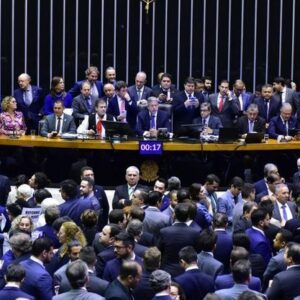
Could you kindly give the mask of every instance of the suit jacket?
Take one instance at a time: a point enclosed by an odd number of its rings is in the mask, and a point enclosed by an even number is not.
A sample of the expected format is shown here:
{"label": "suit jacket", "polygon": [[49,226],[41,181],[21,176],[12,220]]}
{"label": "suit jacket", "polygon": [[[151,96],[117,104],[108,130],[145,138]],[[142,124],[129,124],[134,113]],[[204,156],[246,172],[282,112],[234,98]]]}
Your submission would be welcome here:
{"label": "suit jacket", "polygon": [[219,112],[218,103],[218,101],[219,93],[217,93],[209,95],[209,100],[207,101],[211,104],[212,114],[213,115],[219,117],[222,123],[223,127],[233,127],[233,125],[239,113],[239,109],[238,107],[237,100],[233,98],[230,102],[226,97],[226,99],[224,103],[223,108],[221,112]]}
{"label": "suit jacket", "polygon": [[230,256],[232,249],[233,245],[232,244],[232,235],[225,230],[218,230],[214,229],[217,235],[217,241],[215,249],[213,253],[214,254],[214,258],[221,262],[224,266],[224,273],[229,273],[230,271]]}
{"label": "suit jacket", "polygon": [[[137,102],[136,101],[132,101],[130,104],[128,101],[125,101],[125,109],[127,112],[127,114],[126,119],[131,128],[134,130],[136,129],[136,120],[138,112]],[[116,119],[120,114],[119,106],[118,104],[118,100],[117,96],[114,96],[109,102],[107,110],[107,113],[113,115]]]}
{"label": "suit jacket", "polygon": [[[167,92],[163,91],[163,90],[160,85],[156,85],[152,87],[152,91],[151,96],[153,96],[159,98],[160,93],[161,94],[163,94],[167,95]],[[175,85],[171,85],[170,90],[170,98],[174,98],[174,97],[178,92],[178,91],[175,87]],[[158,100],[162,103],[164,103],[164,101],[161,101],[161,99]]]}
{"label": "suit jacket", "polygon": [[152,272],[153,271],[144,271],[140,280],[138,284],[134,290],[133,291],[134,300],[135,299],[152,300],[155,294],[154,290],[150,287],[150,284],[149,279]]}
{"label": "suit jacket", "polygon": [[[11,186],[10,181],[8,177],[3,175],[0,175],[0,205],[2,206],[6,206],[6,204],[9,192],[11,191]],[[5,211],[6,213],[6,208]],[[6,214],[7,216],[7,213]]]}
{"label": "suit jacket", "polygon": [[300,284],[299,286],[300,278],[300,266],[298,265],[296,266],[291,267],[285,271],[283,271],[274,276],[272,284],[270,288],[268,289],[267,294],[268,299],[271,300],[279,299],[282,300],[289,300],[294,298],[295,297],[300,295]]}
{"label": "suit jacket", "polygon": [[[247,111],[248,106],[251,104],[252,99],[253,95],[251,93],[247,92],[243,92],[241,95],[242,101],[243,103],[241,109],[239,111],[239,116],[242,116],[243,114],[243,112]],[[235,101],[239,101],[238,97],[233,93],[232,92],[232,96]]]}
{"label": "suit jacket", "polygon": [[137,244],[137,242],[135,243],[134,252],[140,257],[144,257],[144,255],[146,251],[147,249],[148,251],[148,247],[147,247],[143,245],[138,242]]}
{"label": "suit jacket", "polygon": [[[112,205],[113,209],[120,209],[124,207],[125,206],[131,205],[131,201],[129,198],[128,189],[128,185],[126,184],[116,186],[114,196],[112,201]],[[144,186],[138,183],[135,188],[134,190],[141,189],[139,188],[143,189],[144,187]],[[125,205],[124,205],[118,202],[122,199],[125,199]]]}
{"label": "suit jacket", "polygon": [[[249,133],[249,126],[248,117],[246,116],[241,116],[237,121],[236,127],[239,129],[239,134],[244,134]],[[262,118],[258,116],[256,120],[254,122],[253,131],[256,132],[261,133],[265,133],[266,128],[265,127],[265,120]]]}
{"label": "suit jacket", "polygon": [[202,251],[197,255],[198,266],[200,270],[208,275],[212,276],[215,280],[216,276],[217,276],[223,273],[223,268],[224,270],[223,264],[214,258],[213,256],[206,252]]}
{"label": "suit jacket", "polygon": [[108,300],[132,300],[132,293],[127,287],[123,286],[119,280],[117,279],[115,279],[108,287],[105,292],[105,299]]}
{"label": "suit jacket", "polygon": [[4,287],[0,292],[0,299],[10,300],[14,300],[18,298],[24,298],[30,300],[34,300],[34,297],[24,292],[19,288],[15,287]]}
{"label": "suit jacket", "polygon": [[160,231],[161,229],[170,225],[171,225],[171,221],[169,217],[165,214],[161,212],[158,208],[150,206],[145,211],[145,217],[143,223],[143,230],[152,234],[157,238],[159,237]]}
{"label": "suit jacket", "polygon": [[90,111],[88,108],[87,101],[83,95],[81,94],[79,95],[73,99],[72,106],[73,112],[72,114],[75,120],[83,120],[85,117],[85,115],[89,115],[90,113],[94,111],[95,102],[96,100],[95,98],[91,96],[91,102],[92,102]]}
{"label": "suit jacket", "polygon": [[[218,290],[230,288],[234,286],[234,281],[232,273],[228,274],[226,274],[217,276],[216,280],[215,281],[215,286],[216,290]],[[260,292],[261,290],[261,282],[260,278],[253,276],[251,276],[248,286],[251,290],[256,290],[254,291]]]}
{"label": "suit jacket", "polygon": [[26,105],[24,101],[24,94],[23,90],[17,88],[14,92],[14,98],[16,99],[17,103],[17,110],[22,112],[25,119],[26,126],[28,131],[32,129],[38,130],[38,124],[42,116],[43,109],[44,103],[44,95],[43,90],[39,87],[31,85],[32,93],[32,98],[33,96],[32,103],[28,106]]}
{"label": "suit jacket", "polygon": [[184,104],[184,103],[188,98],[185,92],[186,91],[182,91],[177,93],[174,97],[173,102],[174,124],[174,132],[177,132],[179,135],[182,131],[181,125],[184,124],[191,124],[194,118],[198,117],[200,113],[200,105],[204,102],[204,98],[202,94],[200,93],[195,92],[194,95],[198,100],[199,101],[199,105],[197,108],[193,107],[186,108]]}
{"label": "suit jacket", "polygon": [[[84,81],[86,81],[87,80],[83,80],[75,83],[73,87],[69,90],[70,95],[71,93],[72,98],[74,98],[80,94],[81,86]],[[95,82],[99,96],[100,99],[103,95],[103,85],[102,81],[98,81],[98,80]]]}
{"label": "suit jacket", "polygon": [[[275,219],[280,221],[281,223],[282,219],[280,213],[280,208],[277,202],[277,200],[274,204],[273,215],[272,217]],[[286,204],[287,204],[292,214],[292,217],[295,218],[296,218],[297,206],[295,203],[296,202],[289,201],[288,200]]]}
{"label": "suit jacket", "polygon": [[57,295],[53,297],[53,300],[74,300],[72,299],[81,300],[106,300],[103,297],[94,293],[88,292],[87,290],[83,289],[72,289],[62,294]]}
{"label": "suit jacket", "polygon": [[267,185],[265,179],[266,178],[262,178],[262,179],[254,183],[254,187],[255,187],[256,194],[259,194],[263,192],[266,192],[266,196],[268,194],[268,190]]}
{"label": "suit jacket", "polygon": [[[41,130],[41,135],[47,137],[47,134],[53,132],[51,131],[56,131],[56,126],[55,128],[56,123],[56,119],[55,114],[51,114],[47,116]],[[76,126],[73,117],[69,115],[63,113],[62,128],[61,132],[64,133],[76,133]]]}
{"label": "suit jacket", "polygon": [[96,272],[96,275],[101,278],[102,278],[104,269],[107,262],[117,257],[114,251],[114,247],[113,246],[109,246],[104,249],[97,254],[97,260],[95,268]]}
{"label": "suit jacket", "polygon": [[252,227],[252,228],[247,229],[246,232],[250,240],[250,253],[257,254],[259,254],[263,257],[264,261],[264,266],[266,267],[271,257],[272,252],[270,244],[268,238],[259,231]]}
{"label": "suit jacket", "polygon": [[101,229],[107,224],[108,220],[109,209],[109,205],[108,201],[107,196],[102,186],[98,185],[95,185],[94,188],[94,196],[98,199],[100,206],[101,210],[100,211],[100,215],[98,220],[99,230],[103,230]]}
{"label": "suit jacket", "polygon": [[182,288],[183,289],[186,296],[186,299],[193,300],[203,299],[207,293],[211,293],[214,292],[214,278],[202,272],[198,269],[192,269],[187,271],[173,279],[175,280],[174,281],[178,283]]}
{"label": "suit jacket", "polygon": [[[151,118],[148,109],[146,109],[138,113],[137,118],[137,123],[136,130],[139,136],[143,136],[144,131],[149,131],[150,129],[150,124]],[[167,128],[168,132],[170,132],[170,117],[168,113],[164,111],[159,110],[157,111],[156,124],[156,129],[163,128]]]}
{"label": "suit jacket", "polygon": [[45,236],[52,240],[54,244],[54,248],[56,249],[60,247],[61,245],[57,237],[57,235],[52,226],[47,224],[45,225],[37,228],[34,230],[42,233],[42,236]]}
{"label": "suit jacket", "polygon": [[[128,87],[127,91],[131,99],[136,102],[140,99],[138,99],[137,89],[135,85],[133,85]],[[141,94],[141,99],[146,99],[146,100],[150,97],[152,93],[152,89],[146,86],[144,86],[142,96]]]}
{"label": "suit jacket", "polygon": [[179,259],[178,254],[181,249],[186,246],[193,246],[196,250],[200,251],[199,242],[199,232],[195,229],[188,226],[184,223],[179,223],[179,222],[160,230],[160,238],[158,247],[162,254],[161,264],[161,268],[166,271],[174,277],[184,272],[184,270],[179,264]]}
{"label": "suit jacket", "polygon": [[21,287],[23,291],[33,296],[38,300],[51,300],[53,295],[53,282],[52,278],[48,272],[47,272],[43,266],[29,258],[29,259],[21,262],[21,265],[25,268],[26,274],[25,279],[22,283]]}
{"label": "suit jacket", "polygon": [[[260,296],[264,296],[263,295],[248,288],[249,287],[245,284],[234,284],[234,286],[230,288],[226,289],[219,290],[214,293],[222,300],[229,300],[238,299],[239,295],[246,291],[250,291],[254,292]],[[265,297],[262,298],[265,299]]]}
{"label": "suit jacket", "polygon": [[[223,127],[222,123],[219,117],[211,115],[210,115],[207,126],[212,129],[213,129],[213,135],[219,135],[219,129]],[[202,124],[202,117],[198,117],[193,120],[193,124]]]}
{"label": "suit jacket", "polygon": [[[271,119],[269,125],[268,130],[270,138],[278,139],[276,138],[280,135],[287,135],[286,128],[280,116],[276,116]],[[292,116],[288,121],[288,128],[291,129],[299,128],[296,118]]]}
{"label": "suit jacket", "polygon": [[259,116],[266,120],[266,123],[269,123],[272,118],[278,115],[279,115],[281,105],[279,100],[273,97],[269,100],[269,112],[267,116],[267,109],[265,100],[261,97],[253,100],[253,104],[257,104],[259,111]]}
{"label": "suit jacket", "polygon": [[[290,88],[286,88],[285,103],[290,103],[293,109],[293,112],[294,114],[299,111],[300,107],[300,100],[298,94],[297,96],[297,92]],[[280,96],[281,95],[277,92],[273,94],[274,99],[275,97],[282,105],[281,101]]]}

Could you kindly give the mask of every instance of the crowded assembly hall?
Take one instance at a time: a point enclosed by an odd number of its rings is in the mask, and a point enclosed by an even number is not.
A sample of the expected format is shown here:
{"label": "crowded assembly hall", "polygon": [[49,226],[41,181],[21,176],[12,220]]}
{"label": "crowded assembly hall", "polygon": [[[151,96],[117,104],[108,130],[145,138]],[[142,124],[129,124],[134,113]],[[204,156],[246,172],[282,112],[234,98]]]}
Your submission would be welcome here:
{"label": "crowded assembly hall", "polygon": [[[62,72],[51,66],[50,76],[32,70],[31,63],[19,64],[15,55],[12,59],[11,88],[4,87],[3,64],[0,45],[0,93],[1,97],[0,138],[0,300],[102,300],[287,300],[300,299],[300,96],[291,73],[271,70],[272,76],[254,78],[253,83],[241,68],[241,72],[221,72],[216,58],[216,68],[205,68],[214,51],[203,53],[204,66],[201,72],[193,72],[192,63],[196,65],[199,61],[190,59],[190,71],[176,70],[169,64],[143,68],[152,58],[141,57],[139,66],[127,62],[133,59],[127,44],[127,56],[97,63],[89,57],[83,68],[77,65],[74,78],[64,71],[73,64],[61,64]],[[154,9],[164,2],[141,0],[139,24],[140,36],[155,25]],[[135,16],[129,13],[134,1],[128,1],[127,14],[128,21]],[[173,0],[165,2],[176,15]],[[183,62],[195,53],[178,56]],[[121,51],[117,39],[113,54]],[[53,10],[51,20],[62,12]],[[38,22],[42,23],[48,19],[43,14]],[[0,39],[5,38],[0,22]],[[200,1],[181,1],[199,5]],[[102,1],[107,7],[114,1]],[[125,59],[129,69],[124,72]],[[48,60],[39,58],[41,64]],[[187,27],[195,30],[190,22]]]}

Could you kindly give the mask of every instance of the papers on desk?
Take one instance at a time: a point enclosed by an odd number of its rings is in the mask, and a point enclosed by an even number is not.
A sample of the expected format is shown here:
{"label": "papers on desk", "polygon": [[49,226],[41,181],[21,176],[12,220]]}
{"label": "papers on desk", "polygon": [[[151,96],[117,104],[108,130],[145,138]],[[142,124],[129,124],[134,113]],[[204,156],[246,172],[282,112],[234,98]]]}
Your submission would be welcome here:
{"label": "papers on desk", "polygon": [[61,136],[62,139],[77,139],[78,135],[77,133],[63,133]]}
{"label": "papers on desk", "polygon": [[218,141],[219,137],[220,136],[214,135],[201,135],[200,138],[201,141],[204,142],[208,142],[213,143]]}

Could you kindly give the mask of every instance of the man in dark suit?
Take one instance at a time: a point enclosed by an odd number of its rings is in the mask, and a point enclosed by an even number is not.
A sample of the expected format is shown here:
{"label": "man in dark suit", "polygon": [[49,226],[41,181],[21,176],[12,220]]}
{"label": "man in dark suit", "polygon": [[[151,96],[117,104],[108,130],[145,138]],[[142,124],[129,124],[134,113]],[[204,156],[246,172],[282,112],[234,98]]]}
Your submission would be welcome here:
{"label": "man in dark suit", "polygon": [[286,271],[283,271],[274,276],[271,286],[267,292],[267,296],[269,300],[274,300],[281,299],[283,300],[294,299],[295,297],[300,295],[300,284],[299,286],[300,278],[300,245],[297,243],[289,243],[285,249],[285,253],[284,258],[288,268]]}
{"label": "man in dark suit", "polygon": [[180,250],[178,256],[179,256],[180,264],[185,271],[184,273],[174,278],[174,281],[178,283],[183,289],[187,299],[194,300],[203,299],[207,293],[214,292],[214,281],[213,277],[208,275],[201,271],[199,269],[197,265],[197,253],[194,248],[190,246],[186,246]]}
{"label": "man in dark suit", "polygon": [[73,117],[77,126],[84,120],[86,116],[90,115],[94,110],[95,104],[95,100],[96,100],[91,94],[91,85],[89,81],[84,81],[81,86],[81,94],[77,96],[73,99],[72,106],[73,111],[72,114]]}
{"label": "man in dark suit", "polygon": [[296,91],[292,89],[287,87],[285,79],[282,77],[275,77],[273,81],[273,88],[275,92],[274,94],[274,98],[278,99],[280,101],[281,105],[284,103],[290,103],[292,107],[293,111],[293,115],[294,114],[298,112],[299,114],[300,104],[300,100],[298,96]]}
{"label": "man in dark suit", "polygon": [[29,259],[22,262],[21,263],[25,270],[26,274],[25,279],[22,283],[21,289],[29,294],[33,296],[38,300],[52,300],[53,292],[53,282],[52,278],[49,273],[45,269],[44,264],[50,262],[53,256],[53,246],[52,241],[46,238],[38,238],[33,242],[32,251],[32,255]]}
{"label": "man in dark suit", "polygon": [[31,85],[31,78],[28,74],[24,73],[19,75],[18,79],[19,89],[14,90],[14,97],[17,102],[17,110],[22,112],[24,116],[27,129],[28,133],[32,129],[38,130],[38,125],[41,118],[43,114],[44,96],[43,90],[39,87]]}
{"label": "man in dark suit", "polygon": [[20,289],[21,282],[24,280],[25,276],[25,270],[23,266],[19,264],[12,264],[8,266],[7,271],[5,276],[6,282],[6,284],[4,288],[0,291],[0,299],[13,300],[21,298],[23,299],[32,300],[35,298],[24,292]]}
{"label": "man in dark suit", "polygon": [[292,116],[292,106],[288,103],[284,103],[280,109],[280,115],[278,116],[273,117],[270,121],[268,130],[270,137],[276,139],[281,140],[290,141],[294,139],[292,135],[290,134],[289,130],[292,129],[299,129],[298,121],[297,121],[296,117]]}
{"label": "man in dark suit", "polygon": [[88,271],[88,267],[86,263],[79,259],[69,264],[66,270],[66,275],[71,285],[72,289],[64,293],[54,296],[52,300],[66,300],[81,299],[100,300],[104,300],[106,299],[96,293],[88,292],[86,288],[89,278]]}
{"label": "man in dark suit", "polygon": [[260,97],[254,99],[252,103],[257,104],[259,111],[259,116],[265,119],[267,124],[269,123],[271,119],[279,114],[280,108],[281,105],[279,100],[273,97],[273,89],[272,85],[268,84],[266,84],[262,86],[261,95]]}
{"label": "man in dark suit", "polygon": [[275,188],[275,192],[276,200],[274,204],[273,217],[275,219],[279,221],[280,221],[282,227],[284,226],[287,221],[291,219],[296,218],[297,212],[297,207],[295,203],[291,201],[289,201],[289,190],[286,184],[277,184]]}
{"label": "man in dark suit", "polygon": [[135,242],[133,237],[132,237],[126,232],[121,232],[115,236],[114,248],[117,257],[107,262],[104,269],[103,275],[103,279],[111,282],[115,280],[118,276],[122,265],[124,261],[134,261],[142,265],[142,258],[138,256],[134,253]]}
{"label": "man in dark suit", "polygon": [[247,229],[246,232],[250,240],[250,253],[255,254],[259,254],[263,257],[264,261],[264,269],[267,265],[272,255],[272,250],[269,241],[264,232],[264,230],[269,226],[270,218],[266,210],[260,208],[253,211],[251,215],[252,228]]}
{"label": "man in dark suit", "polygon": [[263,178],[258,181],[254,183],[256,194],[259,194],[263,192],[266,192],[266,196],[268,194],[267,177],[271,175],[273,173],[277,175],[279,175],[278,169],[276,165],[272,163],[267,163],[264,167],[263,174],[264,172],[264,178]]}
{"label": "man in dark suit", "polygon": [[131,99],[137,103],[140,104],[138,103],[142,100],[147,100],[151,95],[152,91],[153,90],[145,85],[147,81],[147,76],[145,72],[139,72],[136,74],[135,81],[135,85],[129,86],[128,89],[128,93]]}
{"label": "man in dark suit", "polygon": [[173,100],[174,122],[174,131],[179,135],[185,132],[181,127],[182,124],[191,124],[194,118],[199,117],[199,108],[200,104],[204,101],[203,94],[195,92],[195,82],[193,77],[187,77],[184,83],[184,91],[179,92],[174,96]]}
{"label": "man in dark suit", "polygon": [[219,93],[217,93],[209,95],[209,101],[211,105],[213,115],[219,117],[224,127],[233,127],[239,113],[239,108],[238,104],[237,99],[233,99],[233,98],[229,90],[229,82],[226,80],[222,80],[219,86]]}
{"label": "man in dark suit", "polygon": [[113,99],[117,97],[117,96],[115,92],[115,84],[109,83],[107,83],[103,85],[104,96],[101,98],[104,99],[106,102],[108,108],[109,102]]}
{"label": "man in dark suit", "polygon": [[129,166],[126,170],[125,178],[127,182],[126,184],[117,186],[115,190],[114,196],[112,202],[113,209],[120,208],[122,208],[131,204],[131,197],[133,193],[136,189],[143,188],[143,186],[138,183],[140,176],[139,178],[140,173],[138,168],[134,166]]}
{"label": "man in dark suit", "polygon": [[219,129],[223,127],[223,126],[219,117],[211,115],[211,107],[210,103],[206,102],[203,102],[200,107],[200,114],[201,116],[196,118],[193,120],[193,124],[199,124],[204,126],[202,130],[201,134],[207,135],[208,134],[219,135]]}
{"label": "man in dark suit", "polygon": [[204,84],[202,93],[205,101],[207,102],[208,100],[209,95],[212,93],[212,78],[209,76],[203,76],[201,79],[203,83]]}
{"label": "man in dark suit", "polygon": [[111,83],[109,84],[115,85],[116,81],[116,71],[114,67],[110,66],[105,69],[105,75],[104,73],[105,77],[106,83]]}
{"label": "man in dark suit", "polygon": [[161,77],[160,84],[161,85],[157,85],[152,88],[152,96],[157,97],[160,103],[164,103],[171,104],[173,100],[174,97],[178,91],[172,83],[172,77],[171,75],[167,73],[163,73]]}
{"label": "man in dark suit", "polygon": [[242,80],[238,79],[237,79],[233,85],[233,91],[232,96],[237,102],[239,110],[239,117],[243,116],[246,112],[251,102],[251,94],[246,92],[246,89],[245,84]]}
{"label": "man in dark suit", "polygon": [[170,132],[170,117],[166,111],[159,110],[159,106],[158,99],[154,97],[148,97],[148,104],[147,109],[143,110],[137,114],[137,126],[136,130],[139,136],[143,136],[149,138],[157,138],[159,134],[159,128],[167,128],[167,132]]}
{"label": "man in dark suit", "polygon": [[45,118],[45,121],[41,130],[41,135],[45,137],[52,138],[50,137],[60,136],[64,133],[76,133],[76,126],[73,117],[64,113],[63,112],[64,108],[64,104],[61,100],[57,100],[54,104],[53,111],[54,109],[54,113],[49,115]]}
{"label": "man in dark suit", "polygon": [[261,133],[265,133],[266,128],[265,125],[265,120],[262,118],[258,116],[258,106],[255,104],[250,104],[247,109],[246,114],[246,115],[240,117],[237,121],[236,127],[239,129],[239,134],[243,137],[241,138],[246,138],[248,132],[249,133],[256,132]]}
{"label": "man in dark suit", "polygon": [[[86,80],[90,82],[91,88],[91,95],[96,99],[102,97],[103,93],[103,86],[102,81],[98,80],[100,74],[98,68],[94,66],[90,66],[85,70]],[[73,98],[74,98],[80,94],[80,92],[82,84],[85,80],[81,80],[81,81],[76,82],[74,86],[69,90],[69,92]]]}
{"label": "man in dark suit", "polygon": [[118,81],[115,86],[116,95],[117,96],[110,99],[107,110],[107,113],[113,115],[116,119],[117,121],[122,122],[127,122],[134,131],[136,127],[136,119],[138,111],[137,102],[133,99],[131,97],[128,92],[127,85],[124,81]]}
{"label": "man in dark suit", "polygon": [[120,268],[120,272],[118,277],[110,284],[106,290],[105,295],[105,299],[108,300],[122,299],[123,300],[132,300],[133,298],[132,291],[137,285],[142,275],[142,268],[137,262],[131,261],[125,261]]}
{"label": "man in dark suit", "polygon": [[175,208],[175,221],[173,225],[160,229],[160,238],[158,247],[162,254],[162,264],[161,268],[166,271],[174,277],[184,272],[179,263],[179,259],[178,254],[181,249],[186,246],[191,246],[199,251],[199,232],[195,229],[187,225],[186,222],[189,221],[189,215],[190,205],[187,203],[179,203]]}

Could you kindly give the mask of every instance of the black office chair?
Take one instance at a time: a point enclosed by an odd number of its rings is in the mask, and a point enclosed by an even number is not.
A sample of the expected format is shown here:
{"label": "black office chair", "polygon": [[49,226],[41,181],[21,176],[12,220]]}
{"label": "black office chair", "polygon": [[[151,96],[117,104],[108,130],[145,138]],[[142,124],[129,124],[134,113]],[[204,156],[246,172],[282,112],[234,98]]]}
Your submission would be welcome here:
{"label": "black office chair", "polygon": [[159,104],[159,110],[161,110],[167,112],[169,115],[170,125],[170,129],[172,133],[173,131],[173,109],[171,104]]}

